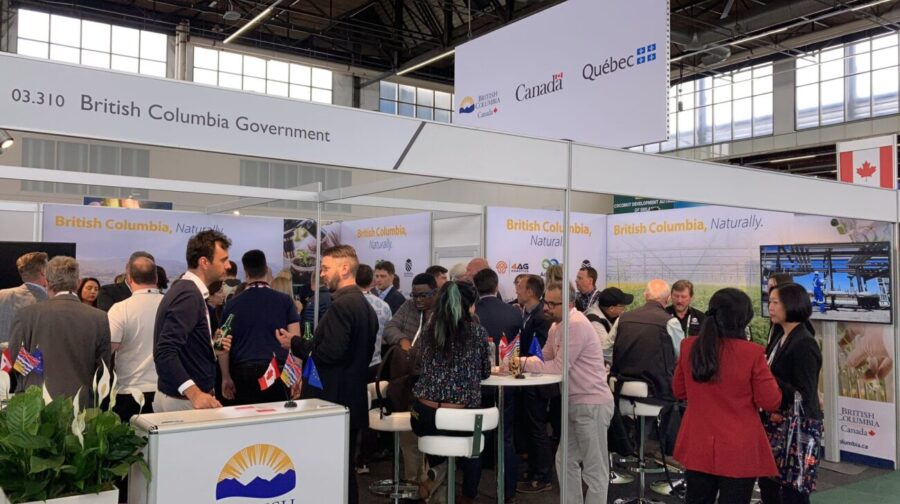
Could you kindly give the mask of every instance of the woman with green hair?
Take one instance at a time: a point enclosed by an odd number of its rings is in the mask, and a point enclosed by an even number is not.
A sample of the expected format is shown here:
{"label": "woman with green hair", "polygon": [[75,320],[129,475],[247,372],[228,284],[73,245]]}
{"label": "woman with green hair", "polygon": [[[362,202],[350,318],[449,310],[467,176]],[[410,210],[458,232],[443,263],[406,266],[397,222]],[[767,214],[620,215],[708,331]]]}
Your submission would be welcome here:
{"label": "woman with green hair", "polygon": [[[478,323],[474,313],[478,295],[473,285],[467,282],[449,281],[441,288],[430,318],[419,341],[422,373],[413,390],[416,400],[411,409],[411,422],[413,431],[418,437],[435,435],[448,436],[470,436],[463,432],[440,431],[435,424],[436,413],[439,408],[476,409],[481,407],[481,381],[489,377],[491,370],[487,331]],[[463,472],[463,487],[461,503],[473,502],[476,497],[481,473],[481,458],[462,458],[458,460]],[[446,458],[428,455],[429,478],[420,489],[420,497],[425,498],[433,491],[432,486],[439,472],[444,473],[446,469]]]}

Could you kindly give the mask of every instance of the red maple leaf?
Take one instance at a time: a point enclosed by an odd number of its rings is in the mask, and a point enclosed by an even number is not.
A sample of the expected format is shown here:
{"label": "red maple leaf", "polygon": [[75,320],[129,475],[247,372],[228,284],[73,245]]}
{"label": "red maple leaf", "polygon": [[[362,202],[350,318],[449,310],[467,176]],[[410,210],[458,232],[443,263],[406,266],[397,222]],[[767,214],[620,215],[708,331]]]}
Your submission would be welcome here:
{"label": "red maple leaf", "polygon": [[873,165],[866,161],[862,166],[857,168],[857,172],[860,177],[864,178],[868,178],[872,176],[877,170],[877,166]]}
{"label": "red maple leaf", "polygon": [[873,437],[877,434],[876,433],[874,430],[870,430],[868,434],[869,434],[869,436]]}

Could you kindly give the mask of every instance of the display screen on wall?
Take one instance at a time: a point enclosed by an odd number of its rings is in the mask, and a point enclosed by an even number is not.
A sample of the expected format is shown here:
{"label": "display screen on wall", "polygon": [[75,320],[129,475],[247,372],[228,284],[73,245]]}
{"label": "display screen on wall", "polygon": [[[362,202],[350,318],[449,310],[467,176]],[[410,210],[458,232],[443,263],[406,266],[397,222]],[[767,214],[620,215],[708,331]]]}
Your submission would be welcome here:
{"label": "display screen on wall", "polygon": [[869,242],[862,243],[796,244],[764,245],[760,247],[760,254],[762,289],[762,314],[769,317],[767,280],[770,276],[777,273],[788,273],[795,283],[802,285],[809,294],[813,309],[812,318],[816,319],[891,324],[892,318],[890,242]]}

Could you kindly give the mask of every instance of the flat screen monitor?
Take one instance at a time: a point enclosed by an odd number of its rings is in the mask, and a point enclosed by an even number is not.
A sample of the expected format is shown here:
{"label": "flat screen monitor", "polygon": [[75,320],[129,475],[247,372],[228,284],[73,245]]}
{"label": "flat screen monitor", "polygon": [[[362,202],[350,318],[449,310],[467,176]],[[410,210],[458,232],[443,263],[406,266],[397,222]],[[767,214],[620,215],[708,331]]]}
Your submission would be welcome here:
{"label": "flat screen monitor", "polygon": [[792,281],[804,287],[809,294],[812,305],[812,319],[892,324],[891,251],[889,242],[867,242],[861,243],[793,244],[765,245],[760,247],[762,302],[762,315],[768,318],[768,280],[771,275],[783,273],[791,276]]}

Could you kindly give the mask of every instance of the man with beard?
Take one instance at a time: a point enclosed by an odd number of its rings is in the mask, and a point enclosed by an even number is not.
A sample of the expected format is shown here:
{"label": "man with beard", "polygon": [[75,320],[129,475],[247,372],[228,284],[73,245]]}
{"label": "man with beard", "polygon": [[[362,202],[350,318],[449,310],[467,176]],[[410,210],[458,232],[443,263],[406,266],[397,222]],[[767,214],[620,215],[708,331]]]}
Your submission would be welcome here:
{"label": "man with beard", "polygon": [[318,398],[348,407],[350,412],[350,427],[348,452],[346,458],[348,462],[348,504],[356,504],[359,500],[353,456],[359,430],[368,427],[367,405],[367,381],[369,364],[372,358],[379,325],[377,316],[356,283],[356,275],[359,264],[355,248],[345,245],[340,245],[323,251],[320,277],[321,283],[333,292],[331,305],[316,328],[314,337],[310,342],[282,331],[277,335],[284,348],[290,347],[294,355],[307,357],[313,360],[321,380],[321,388],[312,385],[308,379],[302,385],[301,398]]}

